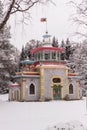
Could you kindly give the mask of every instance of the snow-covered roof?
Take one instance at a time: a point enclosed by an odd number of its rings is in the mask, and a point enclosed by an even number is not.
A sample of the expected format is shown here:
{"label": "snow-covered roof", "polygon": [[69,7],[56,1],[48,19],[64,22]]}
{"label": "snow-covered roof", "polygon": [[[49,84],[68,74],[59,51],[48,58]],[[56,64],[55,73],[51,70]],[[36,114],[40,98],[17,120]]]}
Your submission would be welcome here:
{"label": "snow-covered roof", "polygon": [[68,78],[77,79],[82,79],[82,76],[68,76]]}
{"label": "snow-covered roof", "polygon": [[48,34],[46,34],[42,36],[44,37],[42,38],[48,38],[52,36]]}
{"label": "snow-covered roof", "polygon": [[20,88],[20,84],[16,83],[13,83],[9,84],[9,87],[18,87],[19,86]]}
{"label": "snow-covered roof", "polygon": [[13,76],[13,78],[40,78],[40,75],[15,75],[17,76]]}
{"label": "snow-covered roof", "polygon": [[42,64],[39,64],[35,67],[37,68],[41,68],[39,67],[46,68],[58,68],[65,69],[69,70],[70,69],[66,66],[61,64],[62,65],[54,65],[50,64],[46,65]]}

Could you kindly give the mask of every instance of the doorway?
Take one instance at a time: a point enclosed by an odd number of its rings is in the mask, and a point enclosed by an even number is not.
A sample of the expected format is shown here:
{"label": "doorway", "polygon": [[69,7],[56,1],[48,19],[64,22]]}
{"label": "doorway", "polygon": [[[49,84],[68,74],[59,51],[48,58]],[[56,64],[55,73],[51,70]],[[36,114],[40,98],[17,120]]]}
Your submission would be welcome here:
{"label": "doorway", "polygon": [[62,91],[61,86],[62,88],[61,83],[61,77],[57,76],[59,77],[53,77],[52,82],[53,86],[52,84],[53,88],[53,98],[54,100],[61,99],[61,89]]}
{"label": "doorway", "polygon": [[53,99],[56,100],[61,98],[61,89],[60,85],[54,85],[53,88]]}

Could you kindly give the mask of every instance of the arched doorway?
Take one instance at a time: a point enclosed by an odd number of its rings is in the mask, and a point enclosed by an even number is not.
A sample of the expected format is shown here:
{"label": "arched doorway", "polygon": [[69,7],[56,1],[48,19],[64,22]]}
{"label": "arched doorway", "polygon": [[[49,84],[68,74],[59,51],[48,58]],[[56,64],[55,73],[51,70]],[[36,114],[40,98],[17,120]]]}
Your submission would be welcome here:
{"label": "arched doorway", "polygon": [[61,99],[61,86],[59,85],[54,85],[53,88],[53,98],[54,100],[59,99]]}
{"label": "arched doorway", "polygon": [[59,77],[53,77],[52,81],[53,85],[53,98],[54,100],[61,99],[61,86],[62,88],[61,83],[61,78]]}

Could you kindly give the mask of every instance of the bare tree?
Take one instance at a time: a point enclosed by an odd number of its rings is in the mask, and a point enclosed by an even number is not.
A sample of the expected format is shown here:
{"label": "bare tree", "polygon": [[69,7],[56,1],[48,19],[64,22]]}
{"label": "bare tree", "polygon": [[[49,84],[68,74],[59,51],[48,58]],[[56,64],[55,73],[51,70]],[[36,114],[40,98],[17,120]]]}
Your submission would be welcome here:
{"label": "bare tree", "polygon": [[76,1],[75,3],[75,0],[71,0],[70,2],[73,6],[76,11],[76,13],[72,16],[75,23],[76,23],[80,26],[78,26],[78,31],[75,33],[82,36],[86,38],[87,38],[87,0],[79,0],[79,2]]}
{"label": "bare tree", "polygon": [[7,11],[6,9],[4,16],[3,14],[3,16],[2,20],[0,22],[0,31],[2,29],[7,22],[10,17],[11,14],[18,13],[22,13],[23,18],[26,17],[26,14],[29,14],[29,10],[35,5],[38,4],[42,3],[40,4],[45,4],[45,3],[50,1],[51,2],[53,1],[51,0],[8,0],[8,3],[6,0],[6,5],[4,6],[8,5]]}

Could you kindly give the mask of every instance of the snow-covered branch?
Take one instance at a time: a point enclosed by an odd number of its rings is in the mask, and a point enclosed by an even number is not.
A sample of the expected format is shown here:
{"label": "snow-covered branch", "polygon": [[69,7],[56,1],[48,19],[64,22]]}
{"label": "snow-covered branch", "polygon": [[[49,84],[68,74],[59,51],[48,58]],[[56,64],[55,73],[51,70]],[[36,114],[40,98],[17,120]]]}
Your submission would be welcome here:
{"label": "snow-covered branch", "polygon": [[[6,12],[5,13],[5,14],[1,20],[0,21],[0,31],[2,29],[7,22],[11,14],[18,13],[20,12],[23,16],[24,19],[26,17],[26,14],[29,14],[29,15],[27,15],[28,18],[30,15],[30,13],[31,12],[29,12],[32,7],[37,4],[39,5],[40,4],[46,4],[46,2],[50,2],[49,1],[54,4],[53,0],[8,0],[11,2],[7,2],[7,5],[9,5]],[[6,6],[5,4],[4,9]]]}

